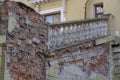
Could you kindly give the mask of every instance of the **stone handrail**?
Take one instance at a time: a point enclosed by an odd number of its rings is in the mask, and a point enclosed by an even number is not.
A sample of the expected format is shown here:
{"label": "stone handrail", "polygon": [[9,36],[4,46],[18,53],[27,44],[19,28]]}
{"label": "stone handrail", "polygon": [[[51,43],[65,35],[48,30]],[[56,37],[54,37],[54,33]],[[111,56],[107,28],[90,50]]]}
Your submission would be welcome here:
{"label": "stone handrail", "polygon": [[42,3],[50,1],[57,1],[55,0],[29,0],[29,2],[34,3],[38,3],[36,2],[41,3]]}
{"label": "stone handrail", "polygon": [[83,20],[77,21],[72,21],[60,23],[51,24],[48,31],[48,50],[52,51],[53,50],[59,49],[71,46],[79,44],[83,42],[97,39],[105,37],[109,35],[110,35],[108,23],[108,19],[109,21],[108,17],[105,16],[105,17],[90,19]]}

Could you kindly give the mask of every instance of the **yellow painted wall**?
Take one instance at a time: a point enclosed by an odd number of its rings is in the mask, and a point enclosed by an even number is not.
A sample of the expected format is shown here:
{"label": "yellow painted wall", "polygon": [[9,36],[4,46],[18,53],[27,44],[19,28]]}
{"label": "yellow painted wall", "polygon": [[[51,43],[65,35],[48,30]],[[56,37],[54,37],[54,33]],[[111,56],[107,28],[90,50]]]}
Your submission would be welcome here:
{"label": "yellow painted wall", "polygon": [[114,16],[115,20],[115,26],[112,26],[115,27],[116,30],[120,33],[120,25],[119,27],[120,23],[120,13],[119,15],[120,11],[120,5],[119,7],[120,0],[113,0],[115,1],[107,0],[89,0],[87,7],[87,18],[91,18],[95,17],[94,10],[94,4],[98,3],[103,2],[104,10],[105,15],[106,14],[110,13]]}
{"label": "yellow painted wall", "polygon": [[35,7],[35,5],[31,4],[32,3],[28,2],[28,0],[9,0],[12,1],[21,2],[29,6],[34,9]]}
{"label": "yellow painted wall", "polygon": [[[65,0],[67,1],[66,4],[67,5],[66,8],[66,19],[67,21],[74,20],[79,20],[84,18],[85,7],[84,9],[85,5],[85,1],[87,0]],[[48,10],[51,9],[55,8],[62,7],[62,0],[58,0],[58,1],[49,2],[41,3],[40,6],[40,11]],[[17,1],[22,2],[32,7],[33,8],[34,8],[36,7],[32,5],[26,0],[14,0],[12,1]]]}
{"label": "yellow painted wall", "polygon": [[67,0],[67,6],[66,13],[67,21],[72,20],[79,20],[84,18],[85,7],[84,9],[85,5],[85,1],[87,0]]}
{"label": "yellow painted wall", "polygon": [[[89,0],[87,7],[87,18],[93,18],[95,17],[94,10],[94,4],[103,2],[104,8],[104,13],[106,14],[110,13],[114,15],[115,19],[115,21],[116,25],[114,26],[119,33],[120,33],[120,26],[119,28],[120,22],[120,13],[119,15],[120,11],[120,5],[119,7],[120,0],[113,0],[115,1],[107,0]],[[66,8],[66,19],[67,21],[74,20],[84,19],[85,7],[85,2],[88,0],[65,0],[67,1],[66,4],[67,5]],[[42,11],[51,9],[55,8],[62,7],[62,0],[56,0],[58,1],[48,2],[47,2],[40,4],[40,10]],[[31,4],[26,0],[13,0],[16,1],[23,2],[32,7],[33,8],[35,8],[35,6]]]}
{"label": "yellow painted wall", "polygon": [[55,8],[62,7],[62,0],[58,0],[58,1],[51,2],[41,3],[40,6],[40,10],[42,11],[51,9]]}
{"label": "yellow painted wall", "polygon": [[[85,1],[87,0],[66,0],[66,6],[67,4],[66,9],[66,20],[68,21],[72,20],[76,20],[83,19],[84,18],[84,14],[85,8],[84,10]],[[59,0],[56,2],[57,1],[53,2],[49,2],[40,4],[40,10],[42,11],[51,9],[55,8],[62,7],[62,0]]]}

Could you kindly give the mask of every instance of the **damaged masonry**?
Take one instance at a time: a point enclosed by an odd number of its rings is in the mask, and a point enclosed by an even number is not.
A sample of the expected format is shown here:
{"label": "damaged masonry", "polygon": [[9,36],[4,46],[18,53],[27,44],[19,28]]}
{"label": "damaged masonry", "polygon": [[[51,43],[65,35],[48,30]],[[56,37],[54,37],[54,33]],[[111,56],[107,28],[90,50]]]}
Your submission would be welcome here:
{"label": "damaged masonry", "polygon": [[112,75],[113,65],[111,56],[112,57],[110,49],[110,44],[113,39],[114,39],[114,35],[112,35],[113,32],[111,28],[113,26],[112,23],[112,19],[111,15],[104,16],[99,18],[92,19],[88,19],[79,21],[66,22],[62,23],[52,24],[51,25],[44,22],[43,16],[40,15],[34,11],[34,10],[27,6],[22,3],[18,2],[11,1],[7,1],[5,2],[1,2],[0,11],[1,11],[0,16],[0,32],[1,36],[0,37],[2,46],[4,50],[6,62],[5,74],[5,78],[8,77],[10,78],[6,80],[100,80],[101,76],[104,80],[112,80]]}

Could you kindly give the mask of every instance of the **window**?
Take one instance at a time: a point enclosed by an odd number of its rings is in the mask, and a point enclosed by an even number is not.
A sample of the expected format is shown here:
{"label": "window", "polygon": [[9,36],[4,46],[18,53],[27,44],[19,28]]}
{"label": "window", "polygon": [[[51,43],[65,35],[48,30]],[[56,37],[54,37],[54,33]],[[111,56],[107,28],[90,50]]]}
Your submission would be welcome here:
{"label": "window", "polygon": [[53,23],[60,22],[61,21],[60,17],[60,13],[57,13],[53,14],[45,15],[45,21],[49,23]]}
{"label": "window", "polygon": [[98,3],[100,4],[95,4],[95,17],[99,17],[104,14],[103,3]]}

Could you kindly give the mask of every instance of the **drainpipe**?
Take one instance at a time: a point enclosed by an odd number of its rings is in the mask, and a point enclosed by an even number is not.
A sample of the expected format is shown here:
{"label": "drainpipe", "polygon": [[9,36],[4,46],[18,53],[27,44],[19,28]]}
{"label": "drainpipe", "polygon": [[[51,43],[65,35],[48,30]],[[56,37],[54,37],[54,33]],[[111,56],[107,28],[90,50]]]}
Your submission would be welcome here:
{"label": "drainpipe", "polygon": [[85,3],[85,8],[84,19],[86,19],[87,11],[87,5],[89,1],[90,0],[87,0]]}
{"label": "drainpipe", "polygon": [[62,8],[61,17],[61,21],[66,21],[66,0],[62,0]]}

